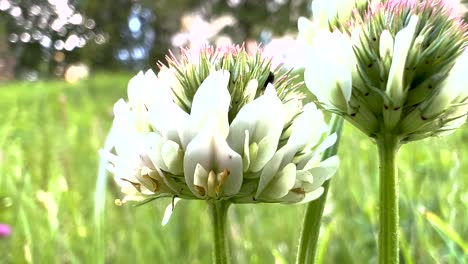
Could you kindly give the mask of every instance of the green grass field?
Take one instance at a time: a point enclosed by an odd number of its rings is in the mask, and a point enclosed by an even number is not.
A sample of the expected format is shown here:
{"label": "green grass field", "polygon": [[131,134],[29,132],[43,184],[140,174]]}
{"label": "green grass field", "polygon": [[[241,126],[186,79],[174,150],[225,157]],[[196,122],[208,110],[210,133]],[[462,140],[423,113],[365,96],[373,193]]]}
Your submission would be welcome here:
{"label": "green grass field", "polygon": [[[117,98],[126,97],[126,87],[131,75],[119,74],[99,74],[87,80],[73,85],[58,81],[51,81],[31,83],[17,82],[0,85],[0,222],[12,225],[12,236],[0,240],[0,263],[190,263],[211,263],[211,230],[206,203],[185,200],[178,204],[169,224],[164,227],[160,225],[163,213],[170,200],[159,200],[141,207],[127,205],[120,207],[114,205],[114,199],[122,197],[112,179],[108,177],[104,213],[95,217],[95,196],[98,162],[98,149],[103,146],[106,135],[112,121],[112,107]],[[401,225],[402,236],[401,253],[402,263],[468,263],[468,146],[468,126],[465,125],[454,134],[444,138],[434,138],[402,146],[399,158]],[[378,208],[377,154],[375,146],[359,132],[346,125],[340,149],[342,164],[337,175],[332,179],[331,190],[326,209],[319,252],[319,263],[376,263]],[[293,263],[305,205],[243,205],[230,207],[229,223],[235,263]]]}

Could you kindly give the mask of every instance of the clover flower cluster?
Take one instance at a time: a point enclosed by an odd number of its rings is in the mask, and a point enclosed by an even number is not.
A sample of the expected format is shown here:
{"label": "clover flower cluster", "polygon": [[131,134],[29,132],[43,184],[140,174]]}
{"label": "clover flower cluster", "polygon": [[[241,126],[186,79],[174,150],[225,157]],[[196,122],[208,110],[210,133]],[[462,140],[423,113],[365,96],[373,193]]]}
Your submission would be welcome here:
{"label": "clover flower cluster", "polygon": [[125,196],[118,204],[132,200],[144,202],[162,197],[176,197],[184,199],[216,199],[239,203],[277,202],[288,203],[305,202],[318,198],[323,191],[321,185],[335,173],[338,165],[338,158],[334,156],[324,161],[320,161],[321,153],[335,142],[336,135],[326,136],[327,125],[321,112],[311,103],[302,106],[303,95],[297,90],[296,76],[289,72],[281,73],[280,68],[271,69],[271,59],[263,58],[261,53],[248,54],[243,47],[231,46],[216,49],[208,46],[195,55],[184,51],[178,60],[173,55],[167,57],[168,65],[160,64],[158,76],[151,70],[139,73],[128,83],[128,103],[121,99],[114,106],[115,119],[109,136],[115,151],[101,150],[101,156],[109,162],[109,168]]}
{"label": "clover flower cluster", "polygon": [[[369,136],[374,138],[385,133],[397,134],[402,143],[433,136],[448,134],[465,123],[468,110],[468,76],[465,71],[468,66],[467,33],[467,26],[444,1],[388,1],[371,5],[366,8],[356,6],[348,9],[347,13],[341,10],[340,14],[347,14],[343,20],[343,15],[328,19],[327,27],[317,27],[317,23],[303,18],[299,19],[299,30],[303,40],[308,44],[308,65],[305,72],[305,82],[307,86],[316,97],[321,107],[341,115]],[[324,11],[317,11],[318,15]]]}

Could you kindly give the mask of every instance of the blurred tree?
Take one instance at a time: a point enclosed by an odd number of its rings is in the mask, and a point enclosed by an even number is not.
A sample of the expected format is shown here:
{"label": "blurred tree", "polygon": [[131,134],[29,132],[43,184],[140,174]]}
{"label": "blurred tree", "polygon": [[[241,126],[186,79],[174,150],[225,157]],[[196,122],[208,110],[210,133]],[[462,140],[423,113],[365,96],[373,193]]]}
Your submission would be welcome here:
{"label": "blurred tree", "polygon": [[76,50],[82,48],[88,43],[92,41],[100,42],[103,36],[96,28],[95,20],[86,18],[77,8],[78,0],[63,1],[59,0],[0,0],[0,14],[4,22],[0,25],[5,33],[4,34],[10,43],[9,48],[15,54],[16,58],[17,72],[25,74],[27,78],[35,79],[38,75],[48,75],[52,73],[61,74],[64,68],[65,62],[76,61],[79,57]]}
{"label": "blurred tree", "polygon": [[310,16],[310,0],[215,0],[199,1],[191,0],[187,1],[181,0],[163,1],[141,0],[141,4],[153,10],[156,16],[153,26],[156,32],[156,40],[154,48],[151,51],[150,58],[152,61],[151,65],[162,59],[168,48],[171,48],[171,38],[175,32],[181,30],[181,24],[182,16],[193,13],[199,14],[206,20],[213,20],[222,15],[233,16],[236,20],[235,25],[228,26],[220,33],[228,35],[235,43],[242,43],[249,39],[264,42],[268,42],[273,35],[279,35],[289,32],[296,32],[297,24],[297,19],[301,16]]}
{"label": "blurred tree", "polygon": [[[310,15],[309,0],[209,0],[205,1],[187,0],[153,1],[149,0],[0,0],[0,16],[2,20],[0,32],[4,43],[0,45],[0,53],[14,53],[16,58],[17,72],[34,71],[43,75],[50,74],[62,75],[66,64],[81,61],[92,67],[110,70],[122,67],[138,69],[154,66],[158,60],[163,60],[167,50],[173,46],[171,42],[173,35],[182,28],[182,17],[186,14],[196,13],[208,21],[223,15],[230,15],[236,19],[236,24],[226,27],[223,33],[229,35],[234,42],[241,43],[249,39],[268,42],[271,36],[285,33],[289,31],[296,32],[296,20],[301,15]],[[9,44],[5,46],[5,38]]]}
{"label": "blurred tree", "polygon": [[81,58],[86,64],[100,68],[111,70],[121,67],[120,63],[115,56],[115,52],[122,41],[122,29],[126,27],[128,21],[129,11],[133,3],[128,0],[102,0],[98,1],[92,0],[81,0],[80,6],[85,14],[93,18],[96,23],[104,33],[103,36],[103,42],[93,43],[80,51]]}
{"label": "blurred tree", "polygon": [[151,24],[155,32],[155,41],[149,55],[150,61],[150,66],[154,67],[158,61],[163,60],[165,55],[171,46],[171,39],[175,32],[179,31],[181,27],[181,19],[184,14],[194,12],[199,8],[203,1],[193,0],[174,0],[166,1],[140,0],[142,5],[152,10],[155,16],[154,20]]}
{"label": "blurred tree", "polygon": [[232,36],[235,42],[241,43],[248,39],[254,39],[268,42],[272,35],[282,35],[289,32],[297,32],[297,21],[300,16],[310,16],[310,0],[217,0],[210,0],[204,2],[201,9],[206,17],[210,18],[218,14],[232,14],[237,20],[237,24],[226,29],[227,33]]}

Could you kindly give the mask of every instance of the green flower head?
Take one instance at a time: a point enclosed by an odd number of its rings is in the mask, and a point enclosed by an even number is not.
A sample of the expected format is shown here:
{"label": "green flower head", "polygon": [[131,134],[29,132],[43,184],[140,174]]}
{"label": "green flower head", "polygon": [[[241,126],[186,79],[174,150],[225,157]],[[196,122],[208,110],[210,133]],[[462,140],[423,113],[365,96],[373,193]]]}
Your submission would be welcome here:
{"label": "green flower head", "polygon": [[302,96],[296,89],[295,76],[288,73],[280,73],[280,68],[272,70],[270,60],[262,57],[261,53],[248,54],[243,47],[229,46],[221,48],[206,47],[194,54],[184,50],[178,60],[173,56],[167,57],[168,65],[161,65],[158,76],[150,70],[131,79],[128,86],[128,103],[121,99],[114,106],[115,119],[110,135],[115,151],[101,150],[101,156],[109,161],[109,168],[126,197],[120,202],[131,200],[143,201],[163,197],[176,197],[185,199],[226,200],[235,203],[278,202],[287,203],[305,202],[319,197],[322,192],[322,183],[334,174],[339,163],[336,156],[320,162],[320,154],[336,140],[336,136],[325,137],[327,126],[320,111],[312,104],[302,105]]}
{"label": "green flower head", "polygon": [[352,9],[352,18],[344,22],[333,22],[337,25],[329,29],[317,30],[310,27],[303,20],[299,29],[302,36],[314,31],[313,40],[309,46],[309,62],[305,72],[305,82],[323,108],[340,114],[357,127],[371,137],[384,133],[391,133],[399,136],[402,143],[432,136],[450,133],[465,122],[468,109],[468,92],[466,88],[468,76],[465,72],[468,65],[467,36],[467,26],[444,1],[392,1],[371,5],[366,9]]}

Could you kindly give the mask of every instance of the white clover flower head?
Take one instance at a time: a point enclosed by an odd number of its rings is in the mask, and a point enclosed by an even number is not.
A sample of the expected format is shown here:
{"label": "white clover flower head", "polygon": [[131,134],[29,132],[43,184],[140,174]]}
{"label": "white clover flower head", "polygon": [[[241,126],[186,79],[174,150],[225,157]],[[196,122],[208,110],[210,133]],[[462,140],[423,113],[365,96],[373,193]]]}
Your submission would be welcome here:
{"label": "white clover flower head", "polygon": [[[287,73],[280,74],[280,68],[272,69],[270,60],[258,53],[250,55],[241,47],[230,46],[222,48],[205,47],[195,56],[183,51],[180,59],[168,57],[168,66],[161,65],[158,77],[151,71],[140,73],[131,80],[128,87],[128,103],[121,99],[114,106],[115,117],[111,133],[116,153],[101,151],[101,155],[109,161],[109,169],[126,196],[117,202],[153,200],[162,197],[176,197],[181,199],[226,200],[235,203],[280,202],[285,203],[305,202],[318,198],[323,191],[321,185],[335,173],[339,162],[336,156],[320,162],[321,153],[335,142],[336,135],[326,136],[327,127],[322,114],[313,104],[302,105],[302,95],[297,90],[298,85],[293,81],[297,76]],[[165,211],[171,213],[171,206]]]}
{"label": "white clover flower head", "polygon": [[351,20],[336,25],[327,32],[315,35],[308,52],[309,62],[305,72],[306,85],[316,97],[321,107],[340,114],[372,138],[384,133],[398,134],[402,143],[432,136],[447,134],[465,123],[467,113],[468,95],[465,88],[467,83],[466,67],[468,63],[467,47],[468,43],[467,25],[454,13],[450,5],[441,0],[431,1],[416,0],[406,1],[391,0],[377,5],[373,5],[364,10],[355,9]]}

